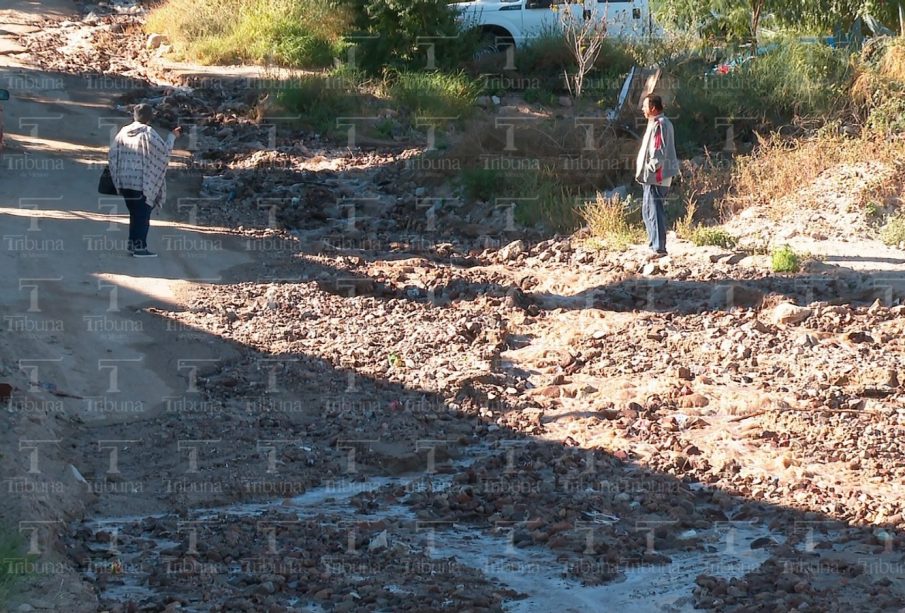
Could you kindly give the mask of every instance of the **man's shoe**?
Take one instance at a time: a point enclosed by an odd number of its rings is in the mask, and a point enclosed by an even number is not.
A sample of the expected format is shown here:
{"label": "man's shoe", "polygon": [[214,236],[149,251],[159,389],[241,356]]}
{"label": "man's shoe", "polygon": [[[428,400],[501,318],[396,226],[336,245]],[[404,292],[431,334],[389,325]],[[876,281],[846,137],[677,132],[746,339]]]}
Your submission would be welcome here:
{"label": "man's shoe", "polygon": [[144,258],[152,258],[157,257],[157,254],[146,249],[139,249],[132,252],[133,257]]}

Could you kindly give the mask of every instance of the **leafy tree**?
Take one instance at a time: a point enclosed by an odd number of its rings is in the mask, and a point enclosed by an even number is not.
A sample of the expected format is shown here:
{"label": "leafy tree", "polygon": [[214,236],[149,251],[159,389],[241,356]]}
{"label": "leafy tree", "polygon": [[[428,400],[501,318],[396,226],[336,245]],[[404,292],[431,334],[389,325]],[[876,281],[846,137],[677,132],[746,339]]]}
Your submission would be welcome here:
{"label": "leafy tree", "polygon": [[772,13],[781,23],[830,33],[839,29],[846,31],[850,29],[857,18],[869,14],[894,29],[898,22],[898,7],[904,0],[798,0],[791,2],[784,0],[654,0],[655,15],[664,24],[688,31],[693,31],[706,38],[720,38],[735,40],[753,38],[763,17]]}
{"label": "leafy tree", "polygon": [[423,68],[452,68],[463,58],[463,35],[460,31],[454,9],[444,0],[334,0],[335,4],[352,12],[355,31],[347,38],[358,46],[356,61],[359,67],[369,72],[378,72],[386,66],[417,66]]}
{"label": "leafy tree", "polygon": [[828,32],[838,29],[849,30],[858,17],[870,14],[886,25],[895,29],[898,21],[898,2],[894,0],[798,0],[798,2],[784,4],[775,0],[769,0],[769,4],[776,4],[771,9],[785,21],[792,23],[801,23],[809,27]]}

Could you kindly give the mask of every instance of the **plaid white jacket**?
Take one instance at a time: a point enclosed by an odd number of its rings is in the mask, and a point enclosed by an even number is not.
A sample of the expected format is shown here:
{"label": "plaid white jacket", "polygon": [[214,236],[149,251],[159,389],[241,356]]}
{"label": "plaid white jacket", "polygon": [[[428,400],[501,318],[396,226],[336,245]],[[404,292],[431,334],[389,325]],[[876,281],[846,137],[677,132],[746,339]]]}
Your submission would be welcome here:
{"label": "plaid white jacket", "polygon": [[151,126],[138,122],[133,122],[120,130],[111,146],[108,157],[112,180],[118,190],[130,189],[142,192],[149,207],[163,206],[166,199],[166,190],[165,175],[169,159],[175,140],[175,135],[171,133],[165,142]]}

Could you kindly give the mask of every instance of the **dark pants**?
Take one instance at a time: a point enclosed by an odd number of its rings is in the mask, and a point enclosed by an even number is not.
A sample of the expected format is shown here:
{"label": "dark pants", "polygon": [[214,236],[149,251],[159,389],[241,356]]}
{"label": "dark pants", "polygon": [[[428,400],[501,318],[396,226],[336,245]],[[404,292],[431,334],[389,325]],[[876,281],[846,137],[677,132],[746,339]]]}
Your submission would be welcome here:
{"label": "dark pants", "polygon": [[650,248],[656,252],[666,252],[666,224],[665,205],[669,187],[644,184],[643,189],[642,215],[648,234]]}
{"label": "dark pants", "polygon": [[136,190],[124,189],[119,191],[124,199],[130,215],[130,219],[128,245],[130,249],[139,250],[147,249],[147,238],[149,230],[152,208],[147,205],[145,195],[141,192]]}

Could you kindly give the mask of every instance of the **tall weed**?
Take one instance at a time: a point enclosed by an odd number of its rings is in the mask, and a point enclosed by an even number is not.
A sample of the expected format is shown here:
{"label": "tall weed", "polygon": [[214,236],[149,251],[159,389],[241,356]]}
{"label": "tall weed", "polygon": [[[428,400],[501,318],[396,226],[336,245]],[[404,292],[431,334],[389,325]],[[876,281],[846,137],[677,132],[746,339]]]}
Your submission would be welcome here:
{"label": "tall weed", "polygon": [[165,34],[173,43],[176,51],[185,58],[211,64],[246,63],[271,64],[296,67],[327,67],[344,51],[343,35],[350,23],[347,14],[324,3],[312,0],[169,0],[149,13],[145,30]]}

